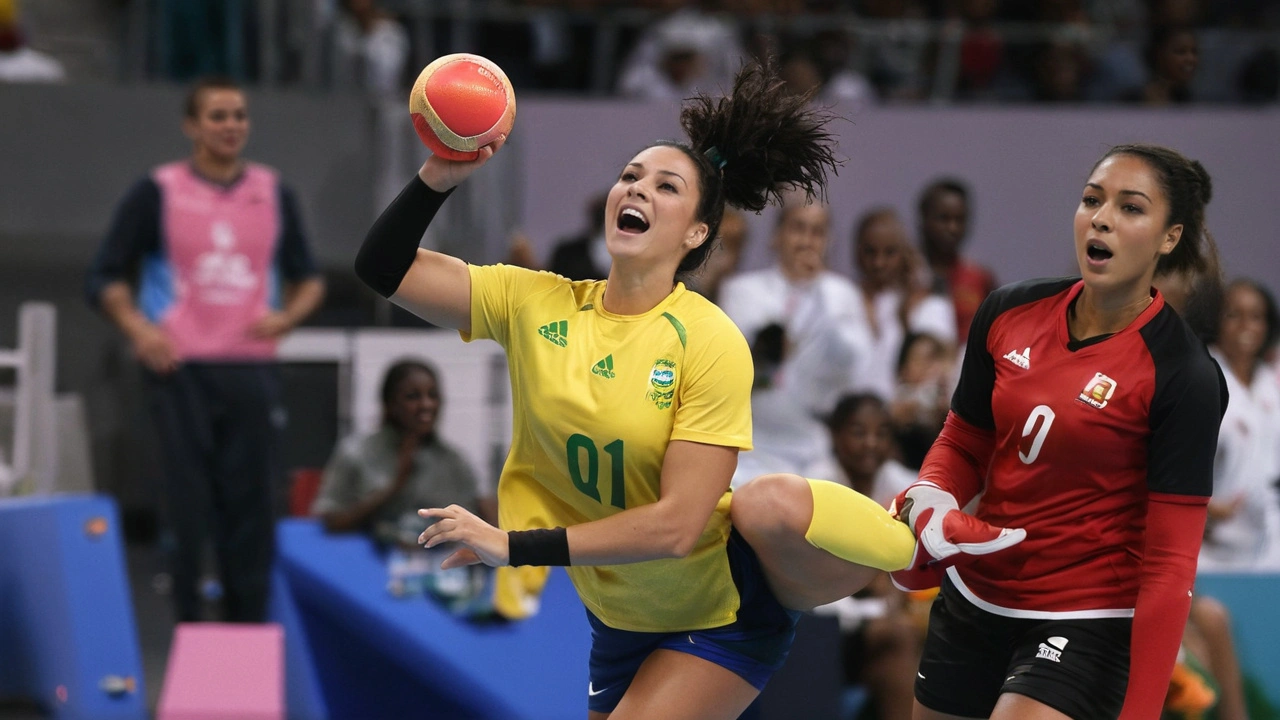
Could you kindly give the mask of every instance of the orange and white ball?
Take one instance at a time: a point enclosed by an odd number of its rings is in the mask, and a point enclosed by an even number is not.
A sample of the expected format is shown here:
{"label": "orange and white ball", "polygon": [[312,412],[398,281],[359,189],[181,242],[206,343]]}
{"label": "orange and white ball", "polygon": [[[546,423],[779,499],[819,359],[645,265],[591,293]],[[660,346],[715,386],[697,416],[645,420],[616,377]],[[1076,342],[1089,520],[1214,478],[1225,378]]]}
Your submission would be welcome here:
{"label": "orange and white ball", "polygon": [[514,124],[516,105],[513,87],[505,74],[496,64],[481,56],[465,53],[442,56],[425,67],[413,85],[409,102],[411,116],[418,136],[433,153],[447,159],[464,161],[476,159],[479,149],[510,132]]}

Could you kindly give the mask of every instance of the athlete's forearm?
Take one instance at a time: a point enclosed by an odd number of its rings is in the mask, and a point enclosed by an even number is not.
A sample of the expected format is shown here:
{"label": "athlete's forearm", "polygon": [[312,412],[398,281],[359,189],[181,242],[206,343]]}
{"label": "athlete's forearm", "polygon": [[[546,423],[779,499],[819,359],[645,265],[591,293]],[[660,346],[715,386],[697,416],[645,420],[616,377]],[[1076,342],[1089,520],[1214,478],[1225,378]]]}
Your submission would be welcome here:
{"label": "athlete's forearm", "polygon": [[1153,494],[1148,503],[1144,556],[1131,636],[1129,683],[1121,716],[1121,720],[1143,720],[1159,717],[1165,698],[1190,609],[1197,556],[1207,514],[1201,497]]}
{"label": "athlete's forearm", "polygon": [[951,412],[947,416],[941,432],[926,456],[919,474],[920,481],[928,481],[952,494],[961,508],[982,491],[994,448],[994,433],[975,427]]}
{"label": "athlete's forearm", "polygon": [[452,191],[435,192],[416,173],[395,200],[384,210],[369,231],[356,257],[355,270],[360,279],[384,297],[390,298],[398,289],[416,258],[422,237],[430,223]]}
{"label": "athlete's forearm", "polygon": [[689,532],[687,523],[680,522],[660,501],[624,511],[606,518],[571,526],[567,530],[572,565],[614,565],[688,556],[692,550],[711,513],[704,518],[697,534]]}

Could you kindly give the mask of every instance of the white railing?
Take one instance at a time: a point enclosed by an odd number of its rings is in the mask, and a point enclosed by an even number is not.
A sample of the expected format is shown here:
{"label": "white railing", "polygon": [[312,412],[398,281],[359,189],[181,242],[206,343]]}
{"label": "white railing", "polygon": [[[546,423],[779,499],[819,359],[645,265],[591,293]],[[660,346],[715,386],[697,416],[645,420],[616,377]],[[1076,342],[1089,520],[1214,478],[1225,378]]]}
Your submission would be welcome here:
{"label": "white railing", "polygon": [[56,308],[50,303],[30,302],[21,304],[19,312],[17,348],[0,351],[0,368],[13,371],[15,380],[12,394],[6,398],[13,414],[12,461],[0,456],[0,496],[10,495],[17,488],[36,493],[52,492],[57,476],[58,452],[58,435],[54,394],[56,363]]}

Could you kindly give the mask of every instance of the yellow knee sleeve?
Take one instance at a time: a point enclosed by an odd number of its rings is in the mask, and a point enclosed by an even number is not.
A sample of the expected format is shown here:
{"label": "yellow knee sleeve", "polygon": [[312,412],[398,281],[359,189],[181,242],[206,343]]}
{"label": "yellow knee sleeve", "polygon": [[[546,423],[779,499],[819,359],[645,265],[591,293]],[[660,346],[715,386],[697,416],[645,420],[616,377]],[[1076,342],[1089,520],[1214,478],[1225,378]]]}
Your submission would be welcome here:
{"label": "yellow knee sleeve", "polygon": [[813,513],[805,538],[810,544],[850,562],[887,571],[906,569],[913,556],[916,540],[909,528],[894,518],[873,500],[849,488],[834,482],[809,479],[809,483],[813,501]]}

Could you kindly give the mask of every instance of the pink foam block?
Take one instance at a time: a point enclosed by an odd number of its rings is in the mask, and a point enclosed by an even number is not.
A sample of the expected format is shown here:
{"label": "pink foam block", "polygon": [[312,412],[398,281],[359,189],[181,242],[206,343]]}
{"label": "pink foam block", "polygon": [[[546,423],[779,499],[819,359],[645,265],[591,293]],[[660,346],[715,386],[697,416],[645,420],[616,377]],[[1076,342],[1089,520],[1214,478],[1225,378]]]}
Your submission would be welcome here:
{"label": "pink foam block", "polygon": [[183,623],[177,626],[170,653],[156,720],[285,720],[284,648],[282,628],[276,624]]}

